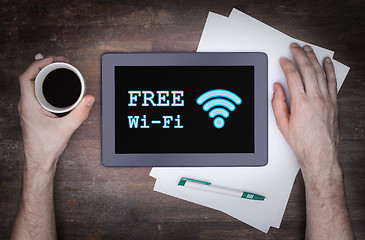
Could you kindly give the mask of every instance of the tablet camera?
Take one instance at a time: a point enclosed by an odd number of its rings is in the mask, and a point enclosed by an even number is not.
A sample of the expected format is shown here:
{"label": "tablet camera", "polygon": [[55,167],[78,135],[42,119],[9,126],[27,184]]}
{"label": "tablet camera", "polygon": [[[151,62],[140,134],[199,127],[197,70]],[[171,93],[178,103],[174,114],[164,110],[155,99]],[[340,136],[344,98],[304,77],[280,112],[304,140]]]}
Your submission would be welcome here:
{"label": "tablet camera", "polygon": [[203,110],[209,112],[209,117],[214,118],[213,122],[214,128],[220,129],[224,127],[225,123],[224,119],[229,117],[230,112],[232,112],[236,109],[236,105],[240,105],[242,102],[241,98],[234,93],[230,91],[222,89],[215,89],[206,92],[199,96],[196,101],[198,105],[202,105]]}

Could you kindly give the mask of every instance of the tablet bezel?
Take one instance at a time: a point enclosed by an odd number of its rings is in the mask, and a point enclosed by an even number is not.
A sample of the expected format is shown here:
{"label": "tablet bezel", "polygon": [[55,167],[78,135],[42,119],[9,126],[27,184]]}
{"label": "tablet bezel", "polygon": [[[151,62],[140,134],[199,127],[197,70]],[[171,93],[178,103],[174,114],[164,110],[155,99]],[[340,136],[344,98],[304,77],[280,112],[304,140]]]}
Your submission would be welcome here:
{"label": "tablet bezel", "polygon": [[[243,52],[225,53],[221,52],[219,53],[105,53],[102,57],[102,67],[101,71],[102,79],[102,165],[110,167],[190,167],[196,167],[200,166],[208,167],[231,166],[265,166],[268,161],[268,100],[267,77],[267,54],[259,52]],[[255,149],[254,153],[161,153],[127,154],[115,154],[115,92],[114,88],[115,74],[114,72],[115,66],[254,66],[255,116]]]}

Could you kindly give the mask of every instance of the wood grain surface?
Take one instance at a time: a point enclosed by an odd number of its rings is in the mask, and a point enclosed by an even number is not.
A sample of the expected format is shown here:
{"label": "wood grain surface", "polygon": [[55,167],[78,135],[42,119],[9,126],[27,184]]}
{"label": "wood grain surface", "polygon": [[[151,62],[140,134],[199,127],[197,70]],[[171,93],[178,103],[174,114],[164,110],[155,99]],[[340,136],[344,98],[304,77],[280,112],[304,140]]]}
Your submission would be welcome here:
{"label": "wood grain surface", "polygon": [[41,52],[46,55],[65,55],[81,71],[87,82],[87,91],[97,98],[89,117],[73,136],[59,161],[55,181],[55,203],[58,239],[67,239],[303,239],[305,230],[305,204],[304,185],[300,172],[296,179],[280,229],[273,228],[265,234],[223,213],[153,191],[154,179],[149,176],[150,168],[106,168],[101,165],[100,58],[104,52],[192,52],[196,51],[208,12],[211,11],[228,16],[233,6],[291,36],[335,51],[335,59],[352,67],[338,95],[340,126],[339,154],[345,174],[346,195],[357,239],[365,239],[365,119],[365,25],[364,2],[359,0],[340,1],[330,0],[287,1],[283,0],[260,1],[206,0],[149,0],[131,1],[103,0],[82,1],[0,0],[0,221],[0,239],[8,239],[15,216],[21,187],[24,157],[17,105],[20,96],[18,77],[33,60],[36,53]]}

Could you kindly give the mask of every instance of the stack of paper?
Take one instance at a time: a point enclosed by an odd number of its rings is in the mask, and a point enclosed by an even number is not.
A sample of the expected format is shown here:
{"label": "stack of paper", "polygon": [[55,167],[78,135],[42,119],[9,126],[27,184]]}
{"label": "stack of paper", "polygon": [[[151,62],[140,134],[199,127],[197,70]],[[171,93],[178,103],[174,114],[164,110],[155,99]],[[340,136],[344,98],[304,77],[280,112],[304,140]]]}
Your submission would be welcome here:
{"label": "stack of paper", "polygon": [[[290,43],[297,42],[302,46],[306,44],[312,46],[320,63],[327,56],[333,58],[334,52],[290,37],[234,8],[228,18],[214,13],[209,13],[202,35],[198,49],[199,52],[265,52],[268,56],[268,94],[269,118],[268,122],[269,132],[269,157],[268,164],[264,167],[206,168],[153,168],[150,175],[156,179],[154,190],[224,212],[264,232],[268,232],[270,226],[279,228],[284,212],[299,166],[295,156],[277,128],[271,105],[271,101],[273,92],[272,87],[275,82],[281,82],[289,98],[289,93],[284,75],[279,64],[279,58],[283,56],[294,61],[289,48]],[[210,182],[215,185],[256,193],[267,197],[267,201],[262,202],[242,199],[211,192],[205,192],[190,188],[178,187],[178,183],[181,177],[186,177]],[[349,70],[347,66],[333,60],[335,67],[339,90]]]}

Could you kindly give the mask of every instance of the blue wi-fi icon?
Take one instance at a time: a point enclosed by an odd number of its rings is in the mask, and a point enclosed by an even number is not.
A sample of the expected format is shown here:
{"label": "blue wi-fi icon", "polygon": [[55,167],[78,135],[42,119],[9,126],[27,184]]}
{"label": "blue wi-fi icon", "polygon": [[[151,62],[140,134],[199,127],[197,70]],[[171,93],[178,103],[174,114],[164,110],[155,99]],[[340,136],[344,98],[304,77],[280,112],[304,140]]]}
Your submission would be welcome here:
{"label": "blue wi-fi icon", "polygon": [[222,89],[215,89],[206,92],[199,96],[196,101],[198,105],[203,105],[203,111],[209,111],[209,117],[214,118],[213,125],[218,129],[222,128],[225,124],[224,118],[229,118],[229,111],[234,111],[236,107],[235,104],[240,105],[242,101],[241,98],[234,93],[230,91]]}

